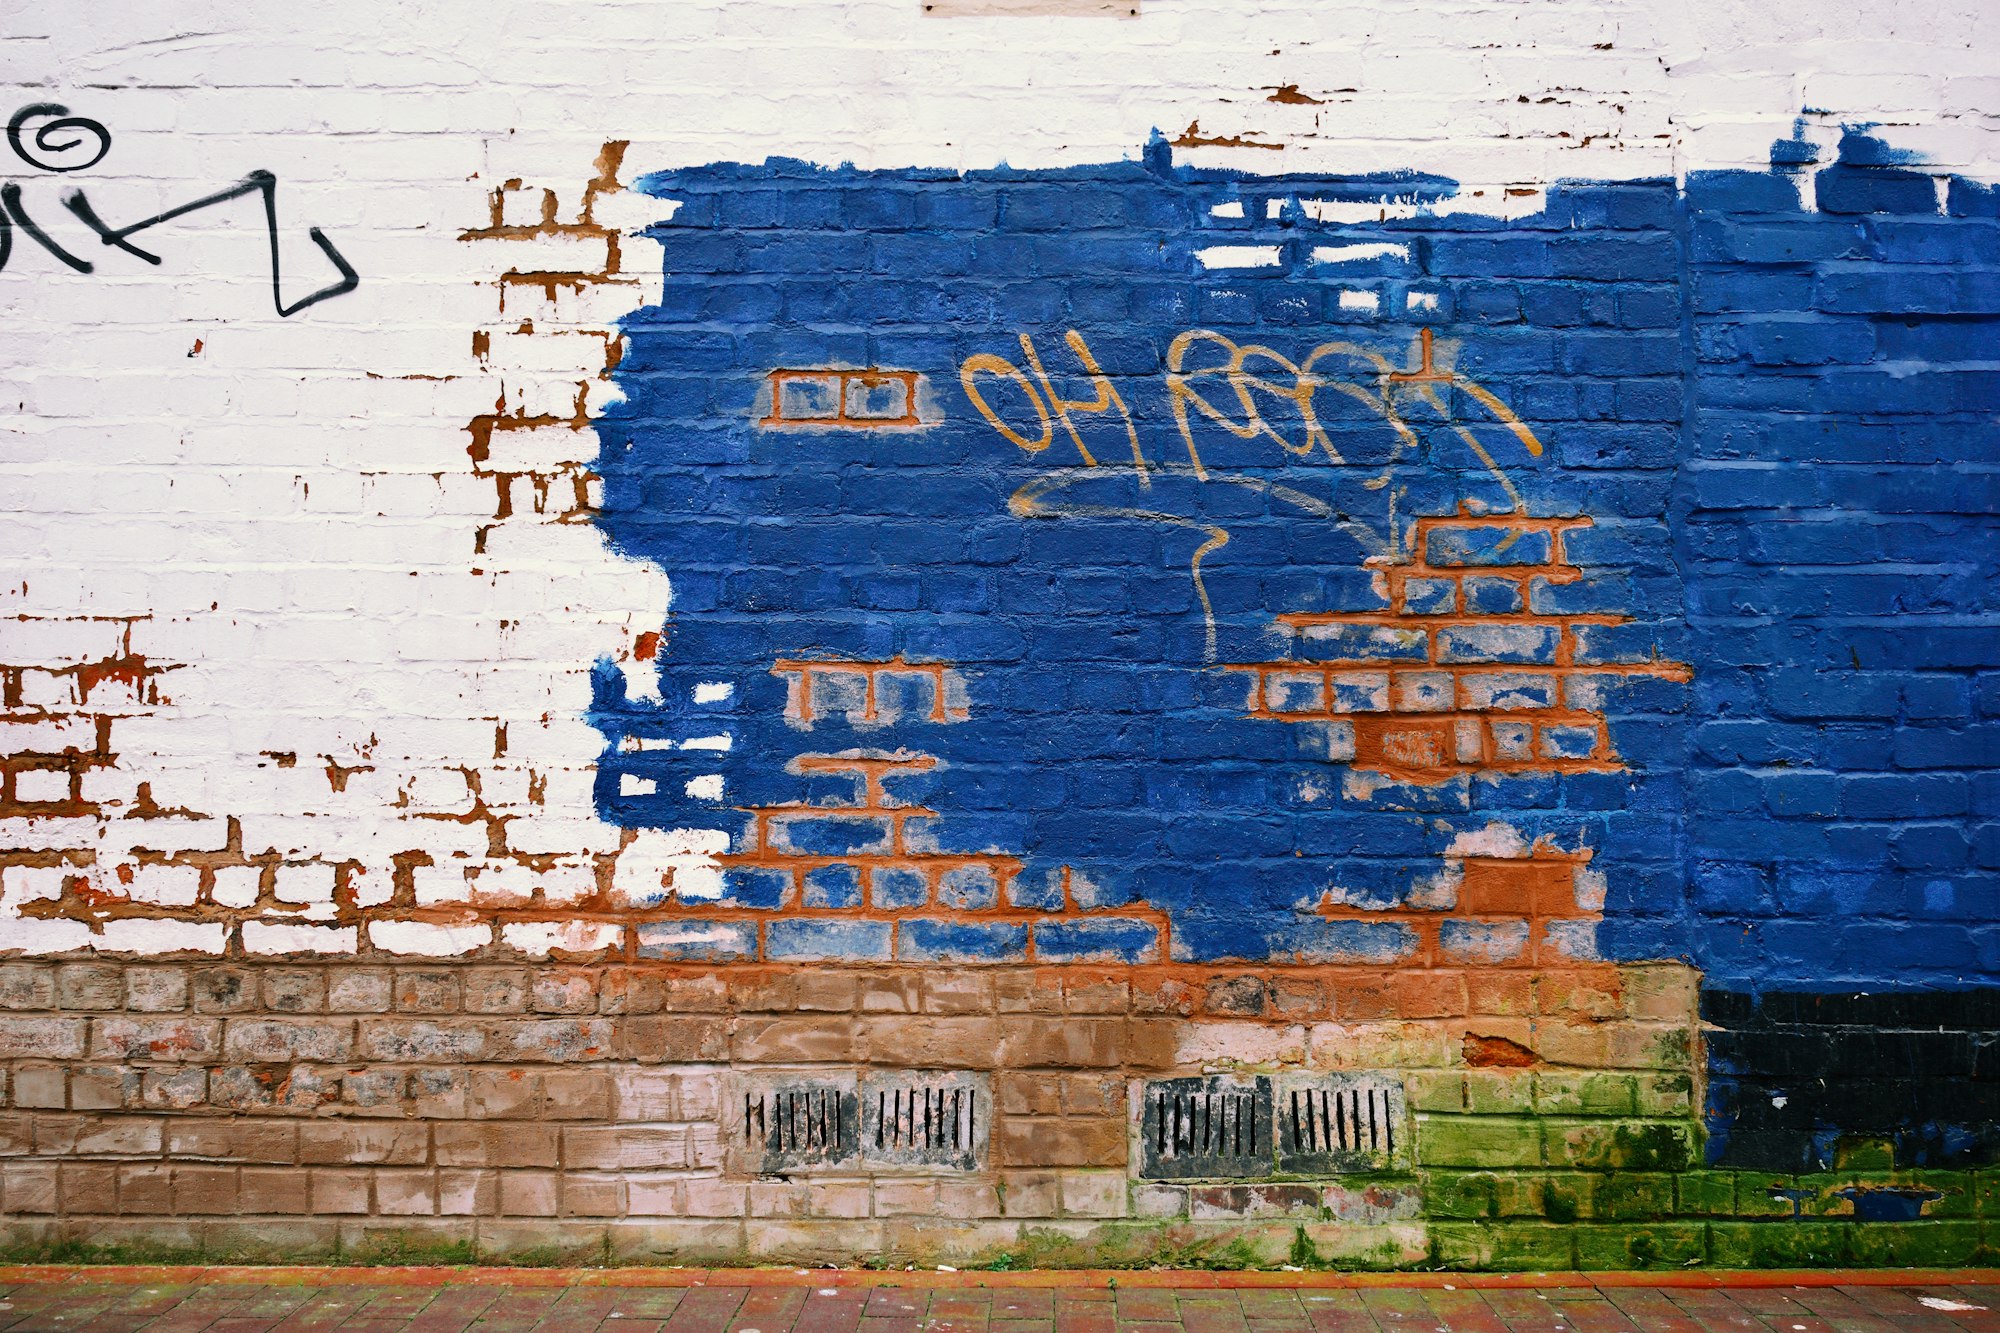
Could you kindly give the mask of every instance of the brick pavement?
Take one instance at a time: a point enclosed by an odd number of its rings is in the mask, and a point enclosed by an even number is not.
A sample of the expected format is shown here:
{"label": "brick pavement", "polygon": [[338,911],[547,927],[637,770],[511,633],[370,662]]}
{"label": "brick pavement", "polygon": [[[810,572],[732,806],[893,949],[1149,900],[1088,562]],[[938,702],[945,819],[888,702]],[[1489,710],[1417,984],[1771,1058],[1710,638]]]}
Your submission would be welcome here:
{"label": "brick pavement", "polygon": [[338,1329],[342,1333],[571,1333],[594,1329],[610,1333],[2000,1333],[2000,1274],[1398,1275],[1394,1276],[1171,1273],[904,1274],[658,1270],[62,1269],[0,1269],[0,1333],[135,1333],[275,1333]]}

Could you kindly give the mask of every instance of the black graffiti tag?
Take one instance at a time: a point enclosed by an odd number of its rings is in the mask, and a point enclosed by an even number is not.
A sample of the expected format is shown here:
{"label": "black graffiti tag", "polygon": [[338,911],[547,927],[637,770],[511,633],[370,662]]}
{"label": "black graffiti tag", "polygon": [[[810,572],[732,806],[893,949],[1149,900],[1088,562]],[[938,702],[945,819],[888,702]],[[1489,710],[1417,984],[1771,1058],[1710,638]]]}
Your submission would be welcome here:
{"label": "black graffiti tag", "polygon": [[[341,275],[337,281],[289,303],[283,299],[276,200],[277,177],[267,170],[253,170],[236,184],[122,227],[112,227],[99,216],[82,189],[71,190],[62,200],[65,207],[97,235],[102,243],[157,266],[162,257],[130,242],[132,236],[174,219],[251,194],[261,194],[268,240],[273,303],[280,317],[288,317],[322,301],[352,291],[359,285],[359,274],[317,226],[307,228],[309,237]],[[112,138],[102,123],[70,114],[67,107],[52,103],[36,103],[18,109],[6,124],[6,138],[15,155],[35,169],[58,173],[79,171],[94,165],[108,153]],[[0,187],[0,270],[4,270],[13,252],[15,227],[74,272],[90,274],[97,266],[63,247],[32,218],[23,202],[21,186],[12,182]],[[30,133],[29,123],[41,121]]]}
{"label": "black graffiti tag", "polygon": [[[62,173],[86,169],[102,159],[110,148],[111,136],[101,123],[87,118],[70,116],[67,107],[51,103],[38,103],[23,107],[14,114],[6,128],[7,139],[15,154],[30,165],[43,170]],[[72,130],[96,141],[95,153],[81,160],[62,157],[71,149],[82,146],[85,140],[61,137]],[[32,149],[23,142],[25,125],[30,121],[43,116],[55,118],[38,127],[33,136]]]}

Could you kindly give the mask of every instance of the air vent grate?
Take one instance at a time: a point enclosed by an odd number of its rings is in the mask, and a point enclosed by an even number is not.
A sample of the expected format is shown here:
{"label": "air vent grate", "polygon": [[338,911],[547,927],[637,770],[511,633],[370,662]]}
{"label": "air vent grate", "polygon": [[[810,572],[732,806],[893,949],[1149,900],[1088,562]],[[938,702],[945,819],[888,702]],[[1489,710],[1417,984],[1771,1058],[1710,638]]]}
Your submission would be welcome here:
{"label": "air vent grate", "polygon": [[841,1145],[842,1093],[826,1088],[780,1090],[769,1094],[745,1094],[745,1140],[762,1143],[770,1152],[799,1154],[838,1149]]}
{"label": "air vent grate", "polygon": [[1158,1080],[1143,1085],[1141,1113],[1141,1174],[1148,1178],[1244,1177],[1270,1174],[1273,1165],[1272,1108],[1270,1081],[1261,1078],[1247,1082],[1216,1077]]}
{"label": "air vent grate", "polygon": [[829,1079],[758,1079],[739,1086],[741,1117],[736,1136],[737,1160],[745,1170],[762,1173],[778,1173],[836,1163],[853,1156],[859,1146],[857,1099],[852,1082]]}
{"label": "air vent grate", "polygon": [[1405,1105],[1400,1079],[1375,1075],[1281,1076],[1276,1086],[1277,1124],[1276,1166],[1279,1172],[1309,1174],[1375,1169],[1392,1164],[1403,1146]]}
{"label": "air vent grate", "polygon": [[1400,1079],[1392,1075],[1297,1075],[1238,1078],[1213,1077],[1154,1080],[1139,1087],[1139,1172],[1148,1179],[1251,1178],[1279,1175],[1325,1175],[1386,1168],[1404,1147],[1406,1107]]}
{"label": "air vent grate", "polygon": [[913,1166],[965,1170],[979,1169],[985,1156],[993,1110],[985,1076],[972,1073],[898,1071],[859,1079],[842,1071],[818,1076],[771,1073],[739,1076],[730,1094],[731,1116],[741,1118],[731,1129],[731,1169],[744,1174],[778,1175],[817,1169]]}
{"label": "air vent grate", "polygon": [[1290,1151],[1307,1153],[1359,1151],[1384,1154],[1393,1152],[1395,1132],[1385,1091],[1378,1089],[1334,1089],[1293,1087],[1280,1107],[1282,1132]]}
{"label": "air vent grate", "polygon": [[979,1165],[987,1139],[991,1108],[983,1079],[973,1074],[916,1074],[900,1072],[871,1077],[862,1083],[862,1153],[868,1160],[887,1165],[929,1165],[971,1170]]}
{"label": "air vent grate", "polygon": [[874,1130],[873,1147],[879,1151],[894,1151],[908,1148],[931,1149],[947,1148],[958,1149],[969,1146],[975,1126],[975,1114],[963,1089],[929,1088],[877,1089],[873,1116]]}

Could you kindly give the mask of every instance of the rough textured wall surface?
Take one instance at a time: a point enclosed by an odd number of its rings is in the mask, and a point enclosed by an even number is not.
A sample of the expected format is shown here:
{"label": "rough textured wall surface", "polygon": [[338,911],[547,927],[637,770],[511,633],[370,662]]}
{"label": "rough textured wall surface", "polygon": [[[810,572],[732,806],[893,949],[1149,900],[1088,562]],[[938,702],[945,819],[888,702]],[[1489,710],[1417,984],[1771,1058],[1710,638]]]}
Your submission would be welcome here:
{"label": "rough textured wall surface", "polygon": [[315,18],[273,5],[8,16],[0,274],[10,352],[0,606],[0,1227],[13,1250],[828,1259],[1514,1266],[1964,1261],[1993,1253],[2000,1126],[1996,536],[2000,207],[1988,6],[1438,4],[1420,12],[1144,2],[1136,16],[995,16],[878,0],[818,5],[378,7]]}

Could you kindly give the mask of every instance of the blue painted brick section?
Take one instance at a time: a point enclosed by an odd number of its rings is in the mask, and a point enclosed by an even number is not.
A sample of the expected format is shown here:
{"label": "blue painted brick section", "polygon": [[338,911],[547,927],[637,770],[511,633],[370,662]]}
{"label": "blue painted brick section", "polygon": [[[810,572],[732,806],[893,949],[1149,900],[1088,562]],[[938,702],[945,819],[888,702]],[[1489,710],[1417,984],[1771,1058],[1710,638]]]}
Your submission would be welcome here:
{"label": "blue painted brick section", "polygon": [[837,855],[887,851],[891,845],[892,835],[890,821],[883,817],[813,815],[809,816],[780,816],[771,821],[772,844],[780,850],[810,854]]}
{"label": "blue painted brick section", "polygon": [[1437,567],[1475,565],[1538,565],[1547,563],[1551,556],[1550,535],[1541,531],[1522,532],[1503,527],[1483,526],[1464,528],[1436,528],[1429,533],[1425,555],[1429,564]]}
{"label": "blue painted brick section", "polygon": [[1439,660],[1451,663],[1550,663],[1555,660],[1559,635],[1553,626],[1525,623],[1505,623],[1486,625],[1453,625],[1440,628],[1436,635]]}
{"label": "blue painted brick section", "polygon": [[726,871],[723,901],[730,906],[774,909],[784,904],[793,889],[790,871],[781,870],[735,867]]}
{"label": "blue painted brick section", "polygon": [[782,919],[768,922],[766,952],[771,961],[855,961],[886,960],[891,957],[892,923],[872,920],[815,919]]}
{"label": "blue painted brick section", "polygon": [[851,865],[834,864],[812,868],[804,876],[804,903],[807,907],[824,908],[842,908],[858,906],[861,902],[861,877],[858,868]]}
{"label": "blue painted brick section", "polygon": [[887,867],[870,870],[872,903],[879,908],[900,908],[921,906],[926,900],[928,892],[927,878],[919,871],[897,867]]}
{"label": "blue painted brick section", "polygon": [[1968,779],[1994,763],[1993,747],[1970,726],[1979,643],[2000,641],[1992,610],[1969,589],[2000,574],[2000,543],[1958,515],[1979,512],[1987,470],[1964,463],[1997,455],[1990,419],[1979,417],[1977,371],[1962,370],[1999,330],[1980,287],[2000,271],[2000,248],[1991,234],[1939,214],[1937,183],[1863,135],[1849,134],[1840,161],[1809,177],[1818,211],[1809,213],[1749,174],[1691,180],[1693,339],[1703,358],[1687,449],[1694,455],[1682,514],[1695,665],[1720,664],[1699,690],[1688,831],[1697,866],[1718,853],[1733,859],[1727,872],[1698,874],[1696,951],[1714,985],[1820,987],[1831,981],[1887,987],[1969,984],[1982,979],[1961,929],[1923,926],[1956,899],[1922,884],[1968,866],[1977,837]]}
{"label": "blue painted brick section", "polygon": [[757,927],[748,923],[696,919],[645,923],[638,927],[637,953],[640,958],[679,961],[717,962],[751,960],[757,957]]}
{"label": "blue painted brick section", "polygon": [[[665,569],[676,594],[657,704],[627,698],[619,671],[595,673],[592,718],[606,733],[599,812],[628,827],[719,829],[745,851],[743,810],[775,807],[766,854],[796,857],[807,873],[730,867],[724,906],[851,914],[863,898],[887,918],[768,920],[768,955],[787,960],[886,958],[918,960],[1144,961],[1159,944],[1150,913],[1165,913],[1178,958],[1399,963],[1415,944],[1402,928],[1311,915],[1330,884],[1397,905],[1436,876],[1450,835],[1501,823],[1526,836],[1584,831],[1610,887],[1599,944],[1618,958],[1688,957],[1724,987],[1959,986],[2000,979],[1995,904],[1977,888],[2000,855],[2000,626],[1991,589],[2000,585],[2000,205],[1990,187],[1936,177],[1858,132],[1829,164],[1787,140],[1766,172],[1696,173],[1685,183],[1558,185],[1538,217],[1422,216],[1334,227],[1264,198],[1443,198],[1448,181],[1259,179],[1176,168],[1160,146],[1140,161],[1051,171],[858,171],[782,163],[675,170],[647,183],[683,207],[655,229],[672,276],[658,304],[627,320],[620,402],[602,422],[603,526],[617,550]],[[1357,718],[1394,709],[1478,712],[1509,761],[1617,757],[1618,771],[1351,783]],[[776,367],[880,367],[920,377],[918,429],[756,428]],[[936,721],[931,683],[877,679],[883,716],[868,720],[865,691],[828,685],[811,726],[789,718],[777,659],[902,657],[955,670],[965,715]],[[1332,382],[1377,385],[1383,367],[1415,368],[1426,328],[1453,369],[1497,396],[1538,443],[1533,453],[1467,391],[1398,399],[1412,442]],[[1338,468],[1279,389],[1250,391],[1269,429],[1244,432],[1225,364],[1252,344],[1316,369],[1313,409]],[[798,770],[801,754],[930,754],[936,768],[884,780],[891,801],[924,806],[895,831],[854,776]],[[621,738],[714,735],[726,719],[732,748],[700,757],[725,783],[725,801],[692,799],[659,753],[628,754]],[[1401,612],[1461,621],[1436,628],[1375,624],[1414,517],[1447,518],[1417,555],[1453,578],[1411,578]],[[786,415],[894,412],[901,387],[832,391],[801,382]],[[1561,540],[1577,579],[1519,578],[1556,554],[1551,535],[1482,521],[1518,508],[1532,518],[1590,517]],[[739,956],[755,939],[739,922],[709,940],[640,936],[648,957]],[[1262,697],[1304,722],[1247,718],[1248,678],[1213,665],[1295,663]],[[1212,243],[1274,246],[1277,267],[1210,272],[1194,253]],[[1194,409],[1183,437],[1166,373],[1174,356],[1228,424]],[[1407,247],[1408,260],[1315,264],[1315,247],[1380,242]],[[1587,669],[1687,662],[1694,683]],[[1531,721],[1522,709],[1601,711],[1607,726]],[[1066,883],[1079,904],[1146,909],[1146,919],[1067,915]],[[960,376],[975,355],[1011,368],[982,375],[983,413]],[[710,679],[737,686],[725,707],[687,702]],[[1000,906],[1049,916],[1029,927],[976,916]],[[623,771],[660,780],[653,795],[619,795]],[[1341,306],[1343,286],[1382,296],[1367,312]],[[1144,489],[1129,472],[1133,436],[1150,469]],[[1282,629],[1285,614],[1355,618]],[[1467,955],[1512,946],[1454,934]],[[1089,411],[1113,389],[1131,416]]]}
{"label": "blue painted brick section", "polygon": [[1080,962],[1121,962],[1138,964],[1161,961],[1157,927],[1143,921],[1100,919],[1036,923],[1033,928],[1036,957],[1041,961],[1053,963]]}
{"label": "blue painted brick section", "polygon": [[929,962],[979,962],[1018,961],[1026,958],[1028,926],[1004,923],[979,923],[943,920],[907,919],[900,923],[897,945],[897,958],[906,961]]}

